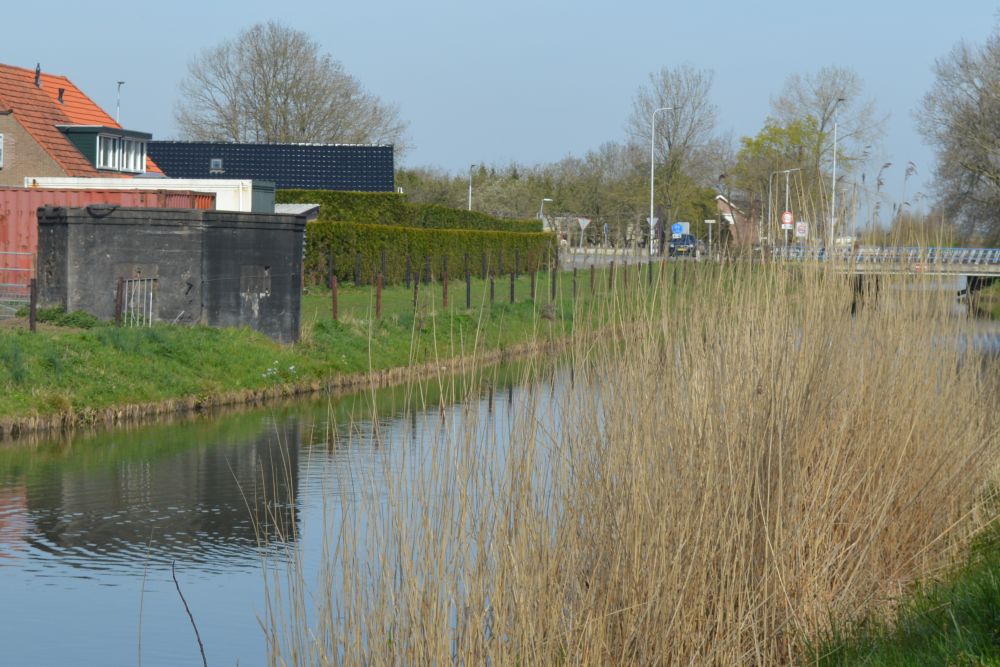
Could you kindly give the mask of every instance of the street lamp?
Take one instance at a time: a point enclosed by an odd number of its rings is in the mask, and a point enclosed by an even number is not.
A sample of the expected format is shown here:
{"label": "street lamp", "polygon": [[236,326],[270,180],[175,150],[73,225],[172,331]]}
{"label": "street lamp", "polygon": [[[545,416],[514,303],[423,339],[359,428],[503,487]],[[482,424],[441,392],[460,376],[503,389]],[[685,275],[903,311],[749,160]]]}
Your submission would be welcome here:
{"label": "street lamp", "polygon": [[834,127],[833,154],[833,166],[831,194],[830,238],[830,243],[829,248],[832,252],[835,240],[835,212],[836,190],[837,152],[837,138],[838,128],[837,109],[840,103],[845,101],[845,98],[838,98],[833,107]]}
{"label": "street lamp", "polygon": [[544,204],[547,202],[553,202],[553,199],[548,197],[544,197],[541,202],[538,217],[542,222],[543,226],[543,230],[545,225],[544,210]]}
{"label": "street lamp", "polygon": [[469,176],[468,199],[468,210],[471,211],[472,209],[472,187],[473,169],[478,165],[474,163],[470,165],[469,170]]}
{"label": "street lamp", "polygon": [[661,107],[653,110],[651,117],[651,157],[650,180],[650,209],[648,221],[650,229],[650,256],[652,256],[654,251],[654,242],[652,233],[654,222],[654,189],[655,167],[655,121],[657,113],[663,111],[672,111],[674,107]]}
{"label": "street lamp", "polygon": [[[771,185],[773,176],[782,173],[786,175],[786,184],[785,211],[789,211],[789,174],[792,172],[796,172],[801,171],[801,168],[790,168],[792,169],[780,170],[772,172],[769,177],[768,213],[768,225],[770,226],[773,220],[773,214],[771,208],[772,197],[771,190]],[[788,245],[788,230],[785,230],[785,246]]]}

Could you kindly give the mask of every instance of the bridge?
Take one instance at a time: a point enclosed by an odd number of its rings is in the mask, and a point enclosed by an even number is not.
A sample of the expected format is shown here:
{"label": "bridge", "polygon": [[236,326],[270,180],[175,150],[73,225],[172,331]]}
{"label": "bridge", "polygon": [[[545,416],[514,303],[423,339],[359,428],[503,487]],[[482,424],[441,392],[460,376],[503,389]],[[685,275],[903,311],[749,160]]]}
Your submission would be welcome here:
{"label": "bridge", "polygon": [[937,276],[956,276],[1000,277],[1000,249],[978,248],[898,247],[867,247],[826,250],[790,246],[773,249],[772,254],[774,259],[788,261],[828,261],[839,262],[855,273],[874,274],[921,274]]}
{"label": "bridge", "polygon": [[866,276],[874,277],[877,283],[879,276],[900,275],[922,275],[966,279],[965,287],[958,290],[958,296],[967,297],[1000,279],[1000,249],[991,248],[931,247],[881,247],[875,246],[827,250],[788,246],[773,249],[773,259],[794,262],[838,262],[846,272],[856,275],[855,290],[864,290]]}

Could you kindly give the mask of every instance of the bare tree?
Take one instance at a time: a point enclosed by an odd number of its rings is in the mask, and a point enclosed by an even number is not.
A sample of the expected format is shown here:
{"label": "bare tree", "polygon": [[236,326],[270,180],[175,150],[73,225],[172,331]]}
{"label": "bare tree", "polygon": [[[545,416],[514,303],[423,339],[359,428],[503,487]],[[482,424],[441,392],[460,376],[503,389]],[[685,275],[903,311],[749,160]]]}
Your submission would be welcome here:
{"label": "bare tree", "polygon": [[341,64],[322,52],[320,45],[305,33],[272,21],[257,24],[241,32],[238,36],[204,52],[189,64],[187,76],[180,85],[181,98],[175,116],[182,135],[193,140],[245,142],[385,143],[394,143],[399,153],[406,127],[395,107],[384,103],[363,88],[359,81],[347,73]]}
{"label": "bare tree", "polygon": [[916,114],[920,131],[937,150],[936,185],[939,202],[945,214],[958,220],[966,237],[980,243],[1000,243],[1000,35],[994,33],[981,48],[960,43],[944,58],[935,62],[935,83],[924,99]]}
{"label": "bare tree", "polygon": [[772,114],[779,124],[788,127],[798,124],[808,127],[811,131],[807,134],[810,145],[804,147],[802,156],[806,163],[800,166],[805,174],[820,176],[825,164],[832,163],[834,122],[836,113],[838,141],[838,168],[846,174],[856,165],[871,143],[880,138],[884,130],[885,118],[879,116],[874,101],[862,97],[863,85],[857,73],[848,68],[827,66],[812,74],[794,74],[787,79],[780,94],[771,100]]}
{"label": "bare tree", "polygon": [[700,70],[686,64],[672,69],[665,67],[650,74],[648,82],[638,90],[633,101],[633,110],[627,125],[630,137],[641,146],[650,146],[653,115],[656,109],[668,109],[657,113],[655,125],[656,137],[652,142],[657,170],[657,190],[661,198],[666,200],[666,212],[672,219],[682,205],[683,192],[690,181],[685,174],[694,159],[711,140],[716,121],[717,107],[710,101],[713,73],[708,70]]}

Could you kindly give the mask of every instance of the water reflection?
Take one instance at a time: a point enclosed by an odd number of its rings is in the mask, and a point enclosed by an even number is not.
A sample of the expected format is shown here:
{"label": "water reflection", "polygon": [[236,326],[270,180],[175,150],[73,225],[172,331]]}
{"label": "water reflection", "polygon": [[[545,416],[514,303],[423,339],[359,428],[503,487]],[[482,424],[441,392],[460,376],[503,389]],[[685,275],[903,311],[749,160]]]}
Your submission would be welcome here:
{"label": "water reflection", "polygon": [[[437,382],[412,386],[239,413],[216,419],[202,418],[187,422],[85,436],[27,446],[12,443],[0,447],[0,569],[17,557],[28,555],[34,567],[141,573],[149,564],[182,560],[219,572],[236,566],[259,569],[259,549],[277,541],[284,547],[293,543],[300,532],[303,485],[318,495],[336,486],[338,498],[349,497],[357,473],[402,464],[378,449],[401,439],[417,444],[424,426],[417,423],[421,411],[406,406],[442,405],[442,388]],[[513,399],[512,367],[493,377],[475,379],[492,414],[496,386],[509,404]],[[449,387],[459,396],[473,385]]]}
{"label": "water reflection", "polygon": [[[78,445],[89,451],[37,466],[25,476],[21,535],[32,551],[58,558],[63,565],[84,568],[128,567],[143,568],[147,560],[167,562],[178,559],[226,568],[235,560],[255,564],[254,549],[259,540],[253,517],[264,524],[264,537],[293,536],[297,520],[298,448],[287,444],[300,442],[299,419],[290,418],[274,423],[263,422],[255,435],[216,433],[216,429],[191,426],[172,430],[158,429],[135,442],[124,442],[119,435],[99,438]],[[10,535],[0,534],[0,554],[12,548]],[[144,456],[146,447],[160,454],[154,458]]]}
{"label": "water reflection", "polygon": [[[211,664],[264,665],[266,653],[259,622],[264,604],[262,557],[301,555],[308,568],[319,567],[327,521],[334,525],[347,515],[359,516],[366,504],[356,499],[387,494],[386,477],[400,471],[416,476],[435,463],[434,444],[467,415],[478,421],[490,442],[498,443],[492,455],[503,457],[511,415],[534,395],[520,367],[508,367],[451,383],[428,382],[386,390],[121,431],[66,437],[58,441],[0,444],[0,665],[135,664],[139,659],[138,636],[143,665],[201,664],[196,642],[171,577],[172,563],[198,624]],[[52,628],[58,628],[60,641],[52,641]]]}

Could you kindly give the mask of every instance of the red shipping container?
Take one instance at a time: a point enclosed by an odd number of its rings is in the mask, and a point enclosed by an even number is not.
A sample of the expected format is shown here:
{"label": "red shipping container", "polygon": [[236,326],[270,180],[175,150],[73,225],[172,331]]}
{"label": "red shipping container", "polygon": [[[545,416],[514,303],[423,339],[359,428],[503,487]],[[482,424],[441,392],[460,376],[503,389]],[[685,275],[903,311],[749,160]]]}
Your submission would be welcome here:
{"label": "red shipping container", "polygon": [[127,207],[196,209],[211,210],[215,208],[215,194],[188,191],[144,190],[84,190],[0,187],[0,285],[27,285],[34,276],[34,258],[37,252],[38,236],[37,210],[43,206],[82,207],[99,204]]}

